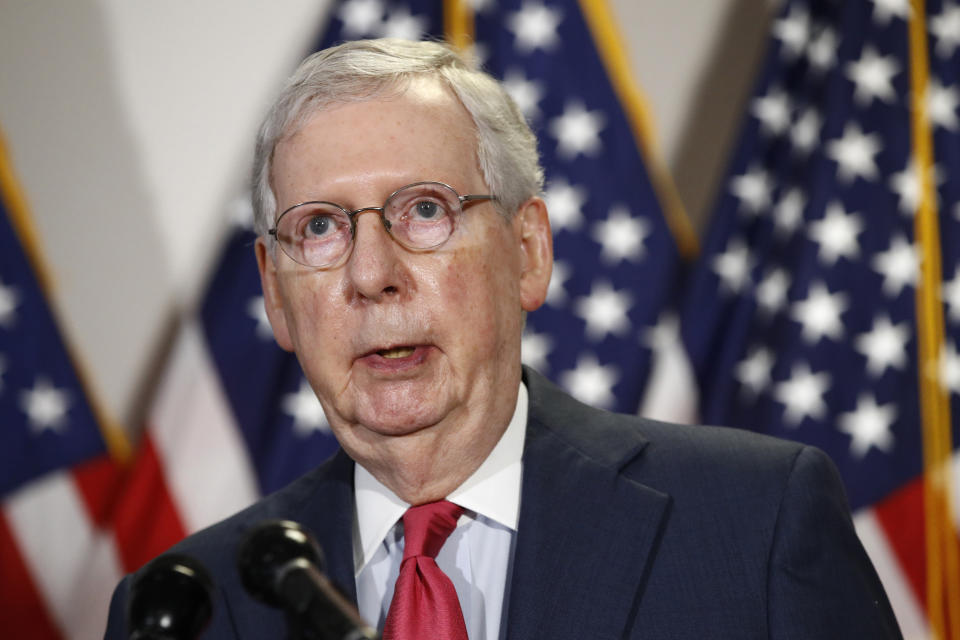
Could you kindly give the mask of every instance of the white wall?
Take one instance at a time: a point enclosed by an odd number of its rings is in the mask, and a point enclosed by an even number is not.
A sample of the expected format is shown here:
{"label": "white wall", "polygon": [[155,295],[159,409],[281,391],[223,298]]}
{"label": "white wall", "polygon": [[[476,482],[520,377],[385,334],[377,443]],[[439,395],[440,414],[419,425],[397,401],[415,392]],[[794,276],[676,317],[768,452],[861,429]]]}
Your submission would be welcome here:
{"label": "white wall", "polygon": [[[275,0],[271,2],[106,0],[0,0],[0,123],[56,281],[55,297],[69,337],[106,405],[116,418],[131,425],[139,416],[174,316],[198,296],[228,211],[245,181],[255,126],[276,89],[309,46],[328,8],[324,0]],[[617,0],[613,2],[640,81],[651,103],[664,156],[672,167],[689,208],[696,214],[706,207],[739,119],[742,99],[751,82],[769,9],[759,0]]]}

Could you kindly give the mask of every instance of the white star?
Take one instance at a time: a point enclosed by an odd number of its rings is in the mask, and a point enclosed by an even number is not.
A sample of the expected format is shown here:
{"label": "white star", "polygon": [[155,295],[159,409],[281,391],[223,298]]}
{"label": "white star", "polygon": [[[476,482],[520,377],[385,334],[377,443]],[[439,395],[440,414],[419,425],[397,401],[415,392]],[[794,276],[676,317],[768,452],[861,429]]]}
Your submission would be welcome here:
{"label": "white star", "polygon": [[547,373],[549,369],[548,357],[553,348],[553,341],[550,335],[546,333],[536,333],[530,330],[526,330],[522,336],[521,348],[522,362],[542,373]]}
{"label": "white star", "polygon": [[602,148],[600,137],[600,131],[605,127],[605,119],[601,111],[589,111],[581,104],[575,101],[566,104],[562,115],[552,120],[549,125],[550,134],[558,141],[558,152],[563,159],[571,160],[579,155],[594,156],[598,154]]}
{"label": "white star", "polygon": [[907,365],[907,355],[906,346],[911,334],[908,323],[893,325],[887,315],[881,314],[874,318],[873,327],[869,332],[858,335],[854,342],[855,347],[867,360],[866,370],[871,376],[878,378],[883,375],[888,368],[901,370]]}
{"label": "white star", "polygon": [[292,416],[294,420],[293,428],[295,433],[300,436],[305,437],[316,431],[323,433],[330,433],[330,427],[321,405],[314,392],[306,380],[302,378],[298,391],[284,395],[282,400],[281,407],[285,413]]}
{"label": "white star", "polygon": [[602,245],[601,258],[608,264],[613,265],[625,260],[639,262],[645,254],[644,240],[650,235],[649,225],[644,219],[632,217],[629,210],[622,206],[616,206],[611,209],[606,220],[595,223],[593,227],[593,238]]}
{"label": "white star", "polygon": [[784,419],[788,426],[796,427],[807,417],[818,419],[823,417],[827,409],[823,396],[829,388],[831,383],[830,375],[826,372],[812,373],[807,364],[795,365],[791,373],[791,378],[777,384],[774,390],[774,398],[785,406]]}
{"label": "white star", "polygon": [[881,150],[882,146],[879,135],[875,134],[864,134],[856,123],[848,123],[841,138],[833,140],[827,143],[827,155],[838,163],[838,172],[840,179],[846,182],[850,182],[858,176],[872,179],[877,177],[877,168],[874,157]]}
{"label": "white star", "polygon": [[11,329],[16,321],[15,311],[20,301],[20,295],[12,285],[6,286],[0,280],[0,328]]}
{"label": "white star", "polygon": [[892,403],[881,406],[878,405],[874,396],[868,393],[860,394],[856,410],[852,412],[841,414],[838,418],[839,429],[851,437],[850,451],[852,456],[856,458],[863,458],[871,448],[875,448],[886,453],[891,453],[894,445],[894,440],[891,427],[897,416],[896,405]]}
{"label": "white star", "polygon": [[265,309],[263,296],[255,296],[248,301],[247,308],[247,314],[256,321],[256,334],[260,339],[269,340],[273,338],[273,334],[271,325]]}
{"label": "white star", "polygon": [[[921,179],[916,162],[911,158],[903,171],[893,174],[890,179],[891,189],[899,196],[899,209],[905,216],[914,216],[919,206],[921,194]],[[944,175],[940,167],[933,167],[933,179],[936,186],[942,185],[944,179]],[[933,196],[937,197],[935,188]]]}
{"label": "white star", "polygon": [[769,175],[763,168],[755,166],[747,170],[747,172],[731,179],[730,190],[741,202],[741,210],[745,210],[751,214],[757,214],[769,207],[771,200],[771,195],[774,185]]}
{"label": "white star", "polygon": [[873,21],[883,26],[887,25],[893,16],[905,20],[909,19],[910,15],[910,0],[872,0],[874,5],[873,16]]}
{"label": "white star", "polygon": [[379,27],[379,36],[415,41],[421,39],[427,32],[429,28],[428,19],[424,16],[413,16],[408,7],[398,7],[391,10],[386,19]]}
{"label": "white star", "polygon": [[819,142],[822,120],[819,114],[814,107],[807,107],[799,117],[792,128],[790,136],[795,150],[807,156],[810,152]]}
{"label": "white star", "polygon": [[755,398],[769,387],[771,380],[771,374],[775,359],[772,351],[765,347],[754,347],[746,358],[737,364],[734,370],[735,377],[741,384],[744,391],[749,398]]}
{"label": "white star", "polygon": [[807,46],[811,28],[809,15],[804,7],[795,5],[791,7],[789,15],[779,19],[773,25],[773,34],[782,42],[786,58],[795,58],[801,54]]}
{"label": "white star", "polygon": [[626,290],[616,291],[607,282],[599,281],[593,284],[589,296],[578,298],[575,303],[575,311],[586,323],[586,336],[593,341],[599,341],[609,334],[624,335],[630,330],[630,322],[627,315],[632,303],[631,297]]}
{"label": "white star", "polygon": [[769,315],[773,315],[783,307],[787,299],[787,293],[789,289],[790,281],[786,271],[778,268],[770,271],[762,280],[757,287],[756,295],[758,303],[763,312]]}
{"label": "white star", "polygon": [[66,416],[71,399],[68,391],[53,387],[46,378],[38,378],[35,382],[33,389],[22,391],[20,395],[20,408],[27,415],[32,431],[38,433],[49,430],[59,433],[66,428]]}
{"label": "white star", "polygon": [[937,371],[938,379],[942,388],[947,391],[954,393],[960,392],[960,355],[957,351],[955,346],[952,342],[948,344],[942,344],[938,360]]}
{"label": "white star", "polygon": [[614,404],[615,398],[612,390],[619,380],[619,373],[615,365],[600,365],[592,354],[584,354],[579,357],[575,369],[564,372],[560,375],[561,385],[576,398],[585,403],[601,408],[609,408]]}
{"label": "white star", "polygon": [[931,122],[935,125],[954,131],[958,129],[958,120],[957,111],[960,104],[960,93],[955,86],[945,87],[935,78],[931,78],[927,89],[926,106]]}
{"label": "white star", "polygon": [[791,310],[791,318],[802,325],[802,336],[808,343],[815,344],[825,336],[837,341],[843,336],[843,324],[840,317],[849,307],[847,296],[842,292],[830,293],[824,283],[818,282],[811,285],[806,298],[793,303]]}
{"label": "white star", "polygon": [[764,96],[755,98],[750,111],[761,122],[761,129],[764,133],[776,136],[782,134],[790,127],[791,117],[791,108],[788,94],[780,88],[771,88]]}
{"label": "white star", "polygon": [[901,233],[891,239],[891,244],[886,251],[876,254],[871,263],[872,268],[878,273],[882,275],[884,280],[882,286],[884,293],[892,298],[899,296],[905,285],[915,286],[919,271],[919,257],[915,248]]}
{"label": "white star", "polygon": [[839,45],[838,39],[835,31],[826,27],[819,31],[809,44],[807,50],[807,57],[814,71],[822,73],[832,67],[836,62],[836,55]]}
{"label": "white star", "polygon": [[739,294],[750,281],[750,272],[755,264],[747,247],[741,239],[731,237],[724,252],[715,256],[712,265],[714,270],[720,278],[723,286],[726,290],[734,294]]}
{"label": "white star", "polygon": [[545,303],[556,308],[561,306],[567,299],[565,284],[572,274],[572,270],[566,262],[561,260],[556,260],[553,265],[551,276]]}
{"label": "white star", "polygon": [[381,23],[384,10],[383,3],[379,0],[348,0],[341,6],[338,16],[343,23],[342,31],[345,37],[350,38],[373,35]]}
{"label": "white star", "polygon": [[547,7],[539,3],[525,2],[520,11],[510,14],[507,20],[507,26],[515,35],[517,49],[522,53],[529,53],[538,48],[548,52],[558,46],[560,41],[557,33],[557,29],[563,18],[563,13],[558,9]]}
{"label": "white star", "polygon": [[951,6],[944,6],[943,10],[936,16],[931,17],[929,21],[929,29],[937,39],[936,51],[937,55],[943,58],[949,58],[960,43],[960,5],[955,4]]}
{"label": "white star", "polygon": [[806,200],[802,190],[798,188],[793,188],[784,194],[775,206],[773,212],[775,231],[780,237],[788,237],[797,229],[803,220],[803,211],[806,205]]}
{"label": "white star", "polygon": [[941,299],[948,305],[948,315],[951,321],[956,322],[960,322],[960,266],[956,266],[952,279],[942,284],[941,293]]}
{"label": "white star", "polygon": [[544,193],[544,200],[547,207],[552,230],[556,233],[564,229],[576,230],[581,227],[584,217],[581,210],[587,199],[587,190],[579,186],[573,186],[561,179],[551,180]]}
{"label": "white star", "polygon": [[539,82],[528,80],[520,70],[512,69],[505,74],[502,85],[520,109],[528,121],[534,121],[540,114],[539,103],[545,95],[543,84]]}
{"label": "white star", "polygon": [[847,75],[855,84],[854,98],[862,106],[867,106],[875,99],[879,98],[885,102],[892,102],[896,96],[892,81],[894,76],[900,71],[899,65],[893,56],[880,56],[874,48],[867,45],[858,61],[849,63],[846,68]]}
{"label": "white star", "polygon": [[864,230],[864,225],[857,213],[847,213],[841,203],[834,201],[827,206],[824,218],[810,223],[808,233],[811,239],[819,244],[818,258],[828,266],[833,266],[839,257],[844,257],[851,261],[860,255],[860,247],[856,237]]}

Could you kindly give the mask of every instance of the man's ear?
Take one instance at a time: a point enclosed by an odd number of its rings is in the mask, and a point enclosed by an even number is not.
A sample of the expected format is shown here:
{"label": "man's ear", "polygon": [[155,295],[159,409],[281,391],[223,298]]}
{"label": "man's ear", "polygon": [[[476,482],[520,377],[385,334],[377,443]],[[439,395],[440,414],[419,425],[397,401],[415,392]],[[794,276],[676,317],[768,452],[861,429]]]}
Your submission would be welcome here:
{"label": "man's ear", "polygon": [[534,197],[522,204],[516,213],[515,223],[519,226],[522,255],[522,268],[520,284],[521,305],[526,312],[534,311],[542,305],[546,298],[552,269],[553,259],[552,236],[546,204],[540,197]]}
{"label": "man's ear", "polygon": [[276,270],[276,266],[262,237],[258,237],[255,244],[255,250],[259,271],[266,313],[271,325],[277,344],[286,351],[293,351],[293,345],[287,324]]}

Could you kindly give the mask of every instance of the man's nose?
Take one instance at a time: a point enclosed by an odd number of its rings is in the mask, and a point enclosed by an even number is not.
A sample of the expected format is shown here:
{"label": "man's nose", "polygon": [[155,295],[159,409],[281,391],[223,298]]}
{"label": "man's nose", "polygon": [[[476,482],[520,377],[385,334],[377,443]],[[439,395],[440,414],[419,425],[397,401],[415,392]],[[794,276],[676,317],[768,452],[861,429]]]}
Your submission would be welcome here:
{"label": "man's nose", "polygon": [[401,249],[389,234],[377,209],[362,209],[356,213],[352,253],[346,266],[348,276],[359,296],[378,301],[385,296],[395,295],[400,292],[403,279],[402,264],[398,253]]}

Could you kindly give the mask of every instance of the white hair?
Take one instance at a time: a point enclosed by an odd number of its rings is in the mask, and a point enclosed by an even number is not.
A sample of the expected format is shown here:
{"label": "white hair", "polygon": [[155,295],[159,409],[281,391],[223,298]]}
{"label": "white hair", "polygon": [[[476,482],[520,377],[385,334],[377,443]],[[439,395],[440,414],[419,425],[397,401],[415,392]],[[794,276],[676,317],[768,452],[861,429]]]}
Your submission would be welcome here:
{"label": "white hair", "polygon": [[282,139],[293,134],[314,113],[332,105],[369,100],[403,92],[413,77],[435,77],[442,81],[457,97],[469,113],[475,125],[477,138],[477,161],[490,193],[498,198],[500,212],[509,217],[527,200],[542,193],[544,174],[539,162],[536,139],[518,107],[498,82],[445,44],[430,41],[414,42],[395,39],[350,41],[318,52],[305,59],[288,81],[262,124],[257,137],[252,178],[252,197],[256,232],[263,236],[272,225],[277,205],[270,178],[275,148]]}

